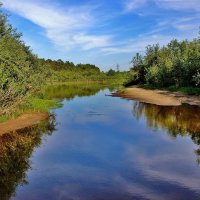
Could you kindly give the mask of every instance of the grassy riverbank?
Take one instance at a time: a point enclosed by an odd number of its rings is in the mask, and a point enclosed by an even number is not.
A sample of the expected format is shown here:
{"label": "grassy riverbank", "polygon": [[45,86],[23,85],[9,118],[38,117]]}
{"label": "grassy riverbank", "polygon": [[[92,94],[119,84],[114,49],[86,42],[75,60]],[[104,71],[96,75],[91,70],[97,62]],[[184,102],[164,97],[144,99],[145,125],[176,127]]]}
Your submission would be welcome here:
{"label": "grassy riverbank", "polygon": [[106,81],[102,82],[96,81],[81,81],[77,82],[69,82],[61,83],[57,82],[52,84],[52,83],[45,86],[42,90],[37,93],[33,94],[25,99],[22,103],[17,106],[13,112],[7,115],[0,116],[0,134],[7,133],[5,132],[11,131],[20,130],[19,129],[34,125],[45,119],[49,116],[49,111],[56,108],[62,107],[62,100],[71,100],[75,98],[80,97],[95,95],[97,93],[101,90],[108,88],[111,92],[115,88],[122,85],[119,83],[117,84],[112,82]]}
{"label": "grassy riverbank", "polygon": [[6,114],[0,116],[0,123],[6,122],[7,121],[11,119],[14,119],[25,113],[32,113],[36,111],[39,112],[46,113],[51,109],[57,108],[62,106],[62,105],[59,100],[50,99],[46,99],[30,97],[31,98],[25,99],[23,103],[17,106],[13,111],[13,112]]}
{"label": "grassy riverbank", "polygon": [[64,99],[72,99],[76,97],[87,96],[94,95],[95,94],[102,89],[108,88],[112,90],[121,86],[124,80],[120,79],[118,80],[90,81],[81,81],[59,82],[52,82],[45,85],[40,90],[25,97],[22,102],[15,107],[13,108],[12,112],[8,112],[8,113],[0,116],[0,123],[8,121],[8,120],[17,118],[22,115],[28,113],[39,112],[39,113],[43,112],[45,113],[52,109],[58,108],[62,106],[61,100]]}

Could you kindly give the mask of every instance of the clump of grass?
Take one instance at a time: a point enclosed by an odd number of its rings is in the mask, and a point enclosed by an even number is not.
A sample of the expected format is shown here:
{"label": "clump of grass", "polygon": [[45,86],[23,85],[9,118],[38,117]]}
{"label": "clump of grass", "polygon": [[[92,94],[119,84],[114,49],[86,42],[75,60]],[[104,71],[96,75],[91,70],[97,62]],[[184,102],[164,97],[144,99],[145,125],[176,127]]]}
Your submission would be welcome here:
{"label": "clump of grass", "polygon": [[26,103],[24,103],[21,107],[24,111],[27,110],[45,111],[50,111],[48,110],[53,109],[58,108],[62,106],[62,102],[61,104],[60,101],[56,100],[45,99],[37,98],[31,98],[29,99],[28,99]]}
{"label": "clump of grass", "polygon": [[8,117],[4,115],[3,115],[1,116],[0,117],[0,123],[2,123],[8,120]]}
{"label": "clump of grass", "polygon": [[17,118],[20,114],[33,111],[38,111],[47,112],[52,109],[58,108],[62,106],[62,104],[61,102],[57,100],[53,100],[38,98],[29,98],[22,104],[18,106],[15,110],[15,111],[8,115],[4,115],[0,116],[0,123],[6,122],[7,120]]}
{"label": "clump of grass", "polygon": [[193,95],[195,95],[200,96],[200,88],[194,87],[182,87],[177,89],[179,90],[177,91],[180,91],[186,94]]}

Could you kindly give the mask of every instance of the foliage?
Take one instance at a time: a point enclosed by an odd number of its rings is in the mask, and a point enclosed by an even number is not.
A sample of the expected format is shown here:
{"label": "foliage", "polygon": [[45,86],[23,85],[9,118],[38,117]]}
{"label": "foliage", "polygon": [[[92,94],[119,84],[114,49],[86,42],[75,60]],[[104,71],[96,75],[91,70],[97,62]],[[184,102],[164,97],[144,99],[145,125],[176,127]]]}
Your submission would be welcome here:
{"label": "foliage", "polygon": [[196,86],[199,86],[200,82],[200,72],[198,70],[197,72],[193,77],[194,82],[195,80]]}
{"label": "foliage", "polygon": [[[115,72],[109,73],[101,72],[97,66],[89,64],[77,64],[77,65],[72,62],[64,61],[60,59],[56,60],[47,59],[47,60],[39,58],[31,52],[30,47],[26,46],[24,42],[20,39],[22,35],[15,30],[7,21],[7,17],[4,13],[0,12],[0,95],[0,115],[12,113],[20,104],[24,104],[27,98],[32,108],[41,110],[43,105],[45,110],[49,107],[49,103],[43,99],[39,100],[38,97],[42,96],[42,91],[45,86],[49,83],[59,82],[80,81],[99,81],[110,80],[110,82],[117,82],[123,83],[126,77],[127,73],[125,72]],[[32,98],[36,96],[36,99]]]}
{"label": "foliage", "polygon": [[137,53],[132,60],[133,66],[130,71],[129,76],[130,76],[128,84],[152,84],[161,87],[167,87],[173,85],[177,87],[193,86],[194,87],[198,86],[200,82],[200,76],[199,72],[200,68],[200,39],[195,39],[191,41],[184,40],[180,42],[176,40],[172,40],[168,45],[161,47],[158,44],[150,46],[152,45],[147,46],[145,57]]}
{"label": "foliage", "polygon": [[101,72],[99,68],[97,66],[89,64],[77,64],[77,65],[72,62],[67,61],[65,62],[60,59],[59,60],[55,60],[47,59],[49,60],[41,59],[40,60],[41,64],[52,71],[52,75],[51,75],[49,80],[52,82],[59,82],[78,81],[84,81],[82,80],[89,81],[102,81],[111,79],[115,79],[116,80],[121,79],[125,80],[126,76],[126,72],[115,72],[115,71],[111,69],[107,72]]}
{"label": "foliage", "polygon": [[48,99],[32,98],[29,99],[24,103],[20,106],[20,110],[34,110],[43,111],[47,111],[51,109],[57,108],[62,106],[62,105],[58,100]]}
{"label": "foliage", "polygon": [[116,72],[112,69],[110,69],[107,73],[108,76],[112,76],[115,75]]}
{"label": "foliage", "polygon": [[0,94],[1,92],[0,101],[1,113],[7,112],[24,97],[31,91],[37,90],[44,82],[44,80],[41,75],[41,71],[44,71],[40,65],[36,56],[32,54],[32,53],[29,47],[25,45],[21,38],[21,34],[17,33],[15,29],[13,29],[11,25],[8,24],[6,16],[2,13],[0,13]]}
{"label": "foliage", "polygon": [[138,53],[135,53],[137,54],[133,57],[131,62],[133,66],[130,70],[129,75],[129,76],[128,80],[126,84],[127,86],[135,84],[140,84],[144,82],[145,78],[145,69],[144,60],[142,56]]}

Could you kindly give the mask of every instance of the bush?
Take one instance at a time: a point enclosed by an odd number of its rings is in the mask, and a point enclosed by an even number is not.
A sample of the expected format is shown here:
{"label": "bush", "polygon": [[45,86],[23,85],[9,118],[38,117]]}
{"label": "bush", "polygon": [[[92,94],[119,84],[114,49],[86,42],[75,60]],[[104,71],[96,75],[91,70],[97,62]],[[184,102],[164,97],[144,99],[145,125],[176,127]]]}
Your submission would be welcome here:
{"label": "bush", "polygon": [[132,64],[133,62],[133,67],[129,73],[130,77],[131,77],[129,81],[136,84],[141,83],[146,84],[153,84],[158,85],[162,87],[167,87],[171,85],[176,85],[176,87],[190,86],[194,87],[200,85],[200,73],[199,75],[200,67],[200,39],[195,39],[191,42],[187,41],[178,42],[177,40],[173,40],[167,45],[161,48],[158,44],[150,46],[150,45],[146,48],[146,52],[145,56],[142,56],[137,53],[135,57],[133,57]]}

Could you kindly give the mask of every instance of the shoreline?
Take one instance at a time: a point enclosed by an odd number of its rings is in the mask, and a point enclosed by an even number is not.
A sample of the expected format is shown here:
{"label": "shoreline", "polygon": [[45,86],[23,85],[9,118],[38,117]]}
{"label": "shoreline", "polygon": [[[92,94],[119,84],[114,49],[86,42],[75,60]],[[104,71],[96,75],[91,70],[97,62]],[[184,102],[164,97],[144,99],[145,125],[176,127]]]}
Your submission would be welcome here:
{"label": "shoreline", "polygon": [[112,94],[113,97],[119,97],[127,99],[139,101],[145,103],[153,104],[161,106],[180,106],[183,104],[195,105],[200,106],[200,97],[197,96],[187,95],[180,92],[173,92],[165,90],[161,90],[155,89],[157,90],[146,89],[136,86],[130,86],[132,87],[128,87],[123,91],[118,91]]}
{"label": "shoreline", "polygon": [[11,119],[5,122],[1,123],[0,124],[0,136],[4,134],[13,132],[24,129],[25,128],[33,126],[39,124],[40,122],[45,120],[49,118],[49,113],[47,112],[33,112],[31,113],[27,113],[23,114],[15,119]]}

